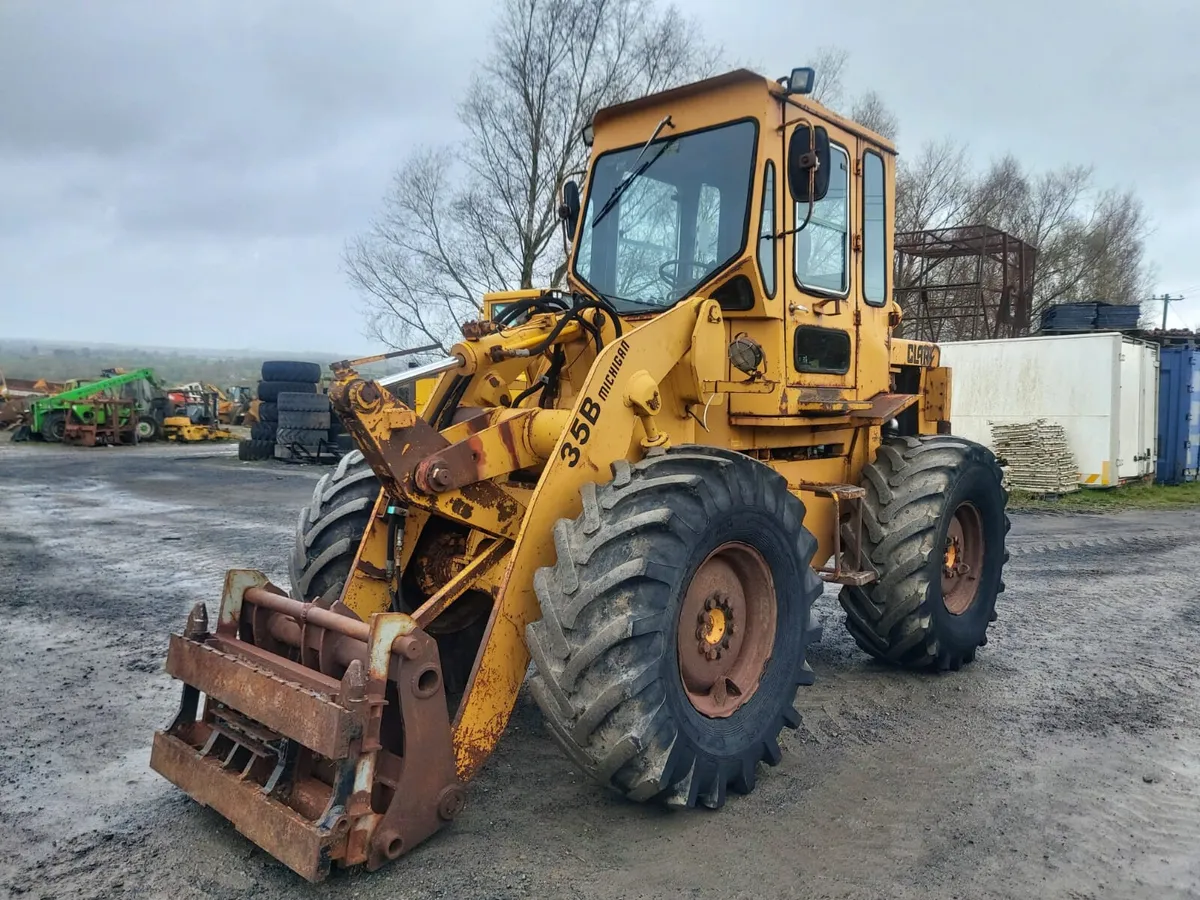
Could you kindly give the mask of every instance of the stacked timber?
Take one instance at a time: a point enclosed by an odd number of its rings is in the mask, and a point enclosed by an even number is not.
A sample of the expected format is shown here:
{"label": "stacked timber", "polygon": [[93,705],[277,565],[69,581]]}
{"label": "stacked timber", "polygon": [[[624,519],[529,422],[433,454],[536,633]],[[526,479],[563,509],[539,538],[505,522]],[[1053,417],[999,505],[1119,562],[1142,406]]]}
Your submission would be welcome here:
{"label": "stacked timber", "polygon": [[1022,490],[1037,494],[1060,494],[1079,490],[1079,470],[1068,445],[1064,428],[1060,425],[1047,423],[1043,418],[1032,422],[1005,424],[991,424],[992,436],[996,454],[1003,462],[1005,488]]}

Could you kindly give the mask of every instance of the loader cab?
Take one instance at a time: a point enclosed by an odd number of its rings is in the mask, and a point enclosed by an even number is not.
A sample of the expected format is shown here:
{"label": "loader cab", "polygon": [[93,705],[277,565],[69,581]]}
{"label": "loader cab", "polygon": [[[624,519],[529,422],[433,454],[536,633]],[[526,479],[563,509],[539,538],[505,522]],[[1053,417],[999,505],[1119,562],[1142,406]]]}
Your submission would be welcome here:
{"label": "loader cab", "polygon": [[780,392],[731,396],[731,412],[753,415],[798,415],[820,394],[821,402],[851,402],[888,390],[890,331],[899,309],[891,301],[894,148],[884,138],[831,112],[808,95],[818,74],[800,68],[779,81],[741,70],[599,111],[591,124],[592,155],[582,187],[565,189],[561,211],[571,243],[568,277],[572,289],[609,301],[622,316],[635,320],[656,314],[696,294],[719,300],[733,335],[742,334],[762,347],[766,378],[781,384]]}

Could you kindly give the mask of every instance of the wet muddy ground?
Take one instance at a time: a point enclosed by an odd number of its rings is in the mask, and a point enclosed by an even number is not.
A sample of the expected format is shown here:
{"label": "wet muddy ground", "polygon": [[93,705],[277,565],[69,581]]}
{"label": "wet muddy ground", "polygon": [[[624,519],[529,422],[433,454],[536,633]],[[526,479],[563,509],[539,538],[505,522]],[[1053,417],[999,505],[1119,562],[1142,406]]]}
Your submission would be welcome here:
{"label": "wet muddy ground", "polygon": [[783,763],[763,773],[753,795],[731,798],[722,811],[669,812],[618,800],[581,777],[545,734],[533,701],[523,693],[505,739],[470,790],[467,809],[450,828],[379,873],[338,873],[323,886],[310,887],[147,768],[150,736],[174,711],[178,690],[161,669],[167,637],[198,598],[215,604],[226,567],[258,567],[286,585],[286,554],[298,508],[323,470],[272,463],[238,463],[233,448],[72,449],[0,444],[0,898],[419,898],[575,897],[864,898],[1200,898],[1200,511],[1083,516],[1014,514],[1006,592],[988,645],[968,670],[922,677],[876,666],[852,645],[832,591],[820,603],[826,638],[812,655],[818,683],[798,695],[803,727],[783,735]]}

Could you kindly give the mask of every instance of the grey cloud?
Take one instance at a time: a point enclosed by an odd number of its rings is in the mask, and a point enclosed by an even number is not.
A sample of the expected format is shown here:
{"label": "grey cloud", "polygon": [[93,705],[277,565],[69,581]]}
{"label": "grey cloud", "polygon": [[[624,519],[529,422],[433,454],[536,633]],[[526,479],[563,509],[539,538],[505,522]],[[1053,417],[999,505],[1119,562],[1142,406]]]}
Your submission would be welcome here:
{"label": "grey cloud", "polygon": [[[340,247],[374,215],[396,164],[417,144],[447,141],[457,134],[453,110],[486,46],[493,3],[483,0],[436,4],[405,0],[207,0],[198,4],[160,0],[1,0],[0,5],[0,325],[6,334],[216,345],[229,342],[230,324],[271,347],[365,349],[356,298],[340,271]],[[968,142],[979,161],[1009,150],[1041,166],[1094,161],[1101,183],[1138,188],[1159,225],[1150,251],[1164,277],[1159,290],[1200,289],[1200,267],[1190,250],[1200,197],[1200,179],[1186,151],[1200,135],[1193,112],[1200,104],[1200,8],[1191,0],[1157,0],[1099,7],[1081,0],[1011,0],[1003,9],[942,0],[921,3],[781,4],[764,0],[693,0],[685,6],[731,58],[753,60],[768,75],[781,75],[817,45],[839,44],[852,50],[848,73],[851,92],[875,87],[900,116],[900,152],[914,152],[923,140],[952,134]],[[1200,304],[1184,305],[1179,313],[1200,321]],[[173,310],[202,309],[179,326]]]}

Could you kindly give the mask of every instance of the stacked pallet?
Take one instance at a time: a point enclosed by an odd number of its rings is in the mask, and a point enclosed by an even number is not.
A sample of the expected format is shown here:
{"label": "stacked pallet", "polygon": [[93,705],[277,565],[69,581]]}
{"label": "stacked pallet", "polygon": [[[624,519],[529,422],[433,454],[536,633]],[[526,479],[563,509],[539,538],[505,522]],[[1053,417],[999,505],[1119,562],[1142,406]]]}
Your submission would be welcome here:
{"label": "stacked pallet", "polygon": [[991,425],[995,453],[1002,461],[1005,485],[1008,489],[1018,489],[1037,494],[1061,494],[1079,490],[1079,470],[1067,442],[1065,431],[1061,425],[1047,423],[1043,418],[1032,422]]}
{"label": "stacked pallet", "polygon": [[1112,304],[1103,302],[1058,303],[1042,310],[1040,332],[1045,333],[1078,333],[1092,331],[1133,331],[1138,329],[1142,308],[1137,304]]}

